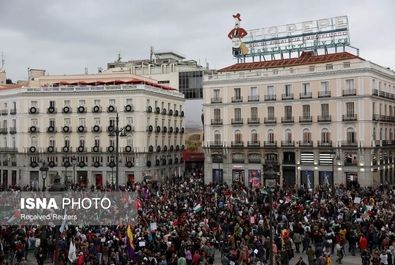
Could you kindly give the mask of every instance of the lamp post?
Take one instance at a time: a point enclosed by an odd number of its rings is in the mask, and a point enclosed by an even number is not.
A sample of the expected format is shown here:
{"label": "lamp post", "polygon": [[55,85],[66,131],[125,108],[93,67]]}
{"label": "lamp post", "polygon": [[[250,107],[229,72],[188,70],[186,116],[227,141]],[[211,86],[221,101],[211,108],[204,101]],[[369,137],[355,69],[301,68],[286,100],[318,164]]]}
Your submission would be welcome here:
{"label": "lamp post", "polygon": [[[274,264],[273,259],[273,206],[273,199],[272,188],[274,188],[270,185],[267,190],[268,190],[268,196],[270,208],[269,209],[269,219],[270,235],[270,239],[269,258],[269,264],[272,265]],[[267,168],[264,174],[265,176],[265,180],[268,179],[272,179],[270,180],[276,179],[276,177],[277,173],[273,170],[273,166],[270,162],[270,164],[267,164]],[[272,182],[269,183],[272,184]]]}
{"label": "lamp post", "polygon": [[43,182],[42,191],[44,191],[46,186],[45,185],[45,181],[47,177],[47,173],[49,168],[48,167],[45,161],[42,161],[42,166],[40,168],[41,173],[42,171],[42,176]]}
{"label": "lamp post", "polygon": [[117,110],[116,115],[116,117],[115,128],[110,131],[109,136],[115,136],[116,140],[115,147],[115,165],[116,169],[115,184],[116,185],[115,189],[118,190],[119,185],[118,181],[119,167],[119,136],[126,136],[126,132],[125,127],[119,127],[119,114]]}

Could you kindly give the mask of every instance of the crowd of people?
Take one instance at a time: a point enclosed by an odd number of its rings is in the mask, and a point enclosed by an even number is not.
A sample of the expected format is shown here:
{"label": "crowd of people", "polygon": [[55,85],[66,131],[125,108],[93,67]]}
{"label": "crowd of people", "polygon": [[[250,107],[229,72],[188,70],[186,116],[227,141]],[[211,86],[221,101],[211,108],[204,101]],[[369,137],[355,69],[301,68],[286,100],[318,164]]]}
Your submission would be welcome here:
{"label": "crowd of people", "polygon": [[[54,264],[68,264],[71,241],[76,248],[76,264],[145,264],[176,265],[223,264],[270,264],[269,259],[273,258],[273,264],[289,264],[290,260],[297,264],[307,264],[300,257],[302,253],[306,253],[309,265],[328,265],[333,261],[341,265],[344,255],[360,255],[361,264],[395,264],[395,191],[389,187],[345,189],[342,185],[334,188],[318,188],[312,191],[303,188],[283,189],[279,187],[271,188],[252,188],[236,182],[231,185],[225,184],[204,184],[201,174],[194,174],[188,178],[174,177],[162,183],[154,182],[133,183],[122,189],[126,192],[138,192],[139,198],[138,216],[132,221],[133,242],[128,242],[127,225],[103,226],[90,226],[86,225],[72,226],[60,233],[59,226],[3,226],[0,231],[0,264],[27,264],[26,259],[35,259],[38,265],[50,260]],[[133,246],[132,254],[129,250]]]}

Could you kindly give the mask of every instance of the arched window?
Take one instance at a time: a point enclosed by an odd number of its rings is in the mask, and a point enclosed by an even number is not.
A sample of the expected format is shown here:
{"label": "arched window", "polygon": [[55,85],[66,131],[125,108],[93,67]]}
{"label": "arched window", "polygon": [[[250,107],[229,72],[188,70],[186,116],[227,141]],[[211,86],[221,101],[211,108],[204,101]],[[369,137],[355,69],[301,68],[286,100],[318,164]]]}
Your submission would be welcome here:
{"label": "arched window", "polygon": [[251,132],[251,142],[253,143],[257,143],[258,141],[258,135],[256,130],[254,128]]}
{"label": "arched window", "polygon": [[235,143],[242,143],[242,135],[240,131],[241,130],[236,130],[235,132],[234,139]]}
{"label": "arched window", "polygon": [[37,147],[38,143],[38,140],[36,136],[32,136],[31,139],[31,146]]}
{"label": "arched window", "polygon": [[311,141],[311,131],[310,133],[309,129],[304,129],[303,132],[303,142],[306,143],[310,143]]}
{"label": "arched window", "polygon": [[347,143],[356,143],[357,141],[356,133],[353,128],[348,128],[347,131]]}
{"label": "arched window", "polygon": [[94,141],[94,146],[99,147],[100,145],[100,137],[99,136],[95,136]]}
{"label": "arched window", "polygon": [[79,146],[85,146],[85,140],[84,136],[80,136],[79,139]]}
{"label": "arched window", "polygon": [[330,136],[330,131],[329,133],[328,129],[324,128],[323,130],[322,128],[321,135],[321,142],[324,143],[330,143],[331,139]]}
{"label": "arched window", "polygon": [[268,142],[270,143],[274,143],[275,139],[275,138],[273,130],[268,130],[267,139]]}
{"label": "arched window", "polygon": [[292,133],[290,129],[286,129],[285,132],[285,140],[287,143],[291,143],[292,141]]}
{"label": "arched window", "polygon": [[220,144],[221,142],[221,135],[219,131],[217,129],[214,133],[214,139],[215,143]]}
{"label": "arched window", "polygon": [[54,147],[55,147],[55,139],[52,135],[49,139],[49,146]]}

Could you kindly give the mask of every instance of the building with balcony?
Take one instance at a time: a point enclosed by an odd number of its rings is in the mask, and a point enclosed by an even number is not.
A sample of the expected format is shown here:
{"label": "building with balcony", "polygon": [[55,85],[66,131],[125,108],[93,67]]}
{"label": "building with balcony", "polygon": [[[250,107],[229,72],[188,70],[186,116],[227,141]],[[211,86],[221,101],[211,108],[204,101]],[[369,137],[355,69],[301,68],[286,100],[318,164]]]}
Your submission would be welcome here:
{"label": "building with balcony", "polygon": [[[86,186],[97,185],[115,184],[116,158],[116,138],[114,133],[116,126],[116,117],[119,116],[119,127],[122,131],[119,141],[119,184],[123,185],[130,181],[140,181],[145,177],[158,180],[183,173],[182,151],[185,147],[184,138],[184,95],[172,88],[150,79],[127,73],[101,73],[90,75],[53,76],[39,75],[34,77],[25,85],[8,87],[3,85],[0,90],[0,135],[0,185],[35,185],[40,188],[42,181],[40,167],[44,161],[49,167],[47,185],[51,185],[60,176],[62,182],[76,182]],[[166,128],[175,128],[170,131]]]}
{"label": "building with balcony", "polygon": [[259,178],[263,182],[262,172],[264,164],[273,163],[278,174],[278,183],[285,186],[302,186],[312,188],[319,185],[354,185],[371,186],[388,183],[395,184],[395,72],[347,52],[332,53],[319,55],[312,52],[304,52],[297,58],[234,64],[206,77],[204,83],[204,111],[205,121],[212,121],[204,123],[205,177],[205,182],[240,181],[249,184],[252,178]]}

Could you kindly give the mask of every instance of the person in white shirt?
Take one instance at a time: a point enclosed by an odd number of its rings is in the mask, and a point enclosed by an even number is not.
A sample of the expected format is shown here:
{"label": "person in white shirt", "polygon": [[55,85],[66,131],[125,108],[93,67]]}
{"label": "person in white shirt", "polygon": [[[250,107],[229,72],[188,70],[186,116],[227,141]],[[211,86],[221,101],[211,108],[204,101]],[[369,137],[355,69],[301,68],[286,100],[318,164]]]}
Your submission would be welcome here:
{"label": "person in white shirt", "polygon": [[386,252],[387,251],[383,251],[380,255],[380,261],[381,265],[388,265],[388,256]]}

